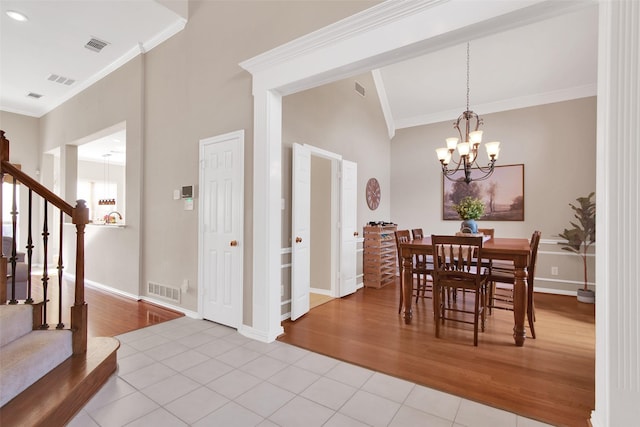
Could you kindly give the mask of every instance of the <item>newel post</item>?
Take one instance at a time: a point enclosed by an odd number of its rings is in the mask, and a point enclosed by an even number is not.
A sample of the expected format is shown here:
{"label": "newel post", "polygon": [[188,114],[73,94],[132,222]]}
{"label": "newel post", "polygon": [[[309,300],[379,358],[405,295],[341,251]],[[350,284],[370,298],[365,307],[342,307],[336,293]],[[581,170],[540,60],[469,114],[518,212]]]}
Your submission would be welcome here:
{"label": "newel post", "polygon": [[89,211],[84,200],[78,200],[76,206],[73,210],[72,221],[76,226],[76,260],[75,283],[75,297],[74,304],[71,309],[71,328],[73,332],[73,354],[82,354],[86,352],[87,348],[87,333],[88,329],[87,320],[87,305],[84,298],[84,239],[85,227],[89,220]]}
{"label": "newel post", "polygon": [[[7,279],[7,258],[0,248],[0,304],[6,304],[7,298],[7,291],[6,287]],[[0,163],[9,160],[9,140],[5,138],[5,132],[0,129]],[[2,186],[1,184],[4,182],[4,170],[0,165],[0,207],[3,199]],[[3,221],[2,214],[2,209],[0,209],[0,225]],[[2,227],[0,227],[0,241],[2,238]]]}

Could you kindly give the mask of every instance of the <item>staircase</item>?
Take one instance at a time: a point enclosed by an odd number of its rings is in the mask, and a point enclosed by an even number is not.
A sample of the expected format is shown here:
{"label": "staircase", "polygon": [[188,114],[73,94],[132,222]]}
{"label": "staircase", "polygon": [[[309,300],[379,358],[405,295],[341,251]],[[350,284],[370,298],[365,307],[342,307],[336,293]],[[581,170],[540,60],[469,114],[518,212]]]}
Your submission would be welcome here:
{"label": "staircase", "polygon": [[72,349],[71,330],[56,330],[52,331],[40,330],[32,330],[33,309],[31,305],[2,305],[0,309],[0,353],[2,360],[0,367],[0,377],[2,384],[0,391],[0,406],[3,406],[66,359],[72,355]]}
{"label": "staircase", "polygon": [[[4,136],[5,132],[0,129],[0,182],[12,182],[13,204],[11,211],[12,245],[9,253],[0,253],[0,423],[1,427],[20,426],[64,426],[107,380],[116,369],[116,353],[120,343],[114,338],[87,338],[87,305],[84,299],[84,228],[88,221],[88,209],[82,199],[73,207],[9,162],[9,142]],[[73,301],[71,307],[63,307],[63,225],[68,218],[76,226],[75,256],[75,281],[73,289]],[[20,218],[27,223],[26,262],[19,261],[16,241],[18,217],[16,194],[19,190],[22,198],[27,196],[29,211]],[[56,265],[57,275],[49,276],[50,265],[49,241],[51,233],[49,223],[59,212],[58,234],[53,231],[54,242],[58,243]],[[34,202],[42,201],[42,227],[36,232],[32,231],[32,216],[37,216],[38,208],[32,208],[34,195],[41,198]],[[41,252],[42,275],[32,289],[32,269],[34,253]],[[17,266],[26,269],[26,282],[18,281],[17,277],[6,273],[18,271]],[[0,204],[5,199],[0,184]],[[4,209],[0,209],[0,223],[6,225],[1,215]],[[0,230],[0,239],[5,230],[3,226]],[[62,320],[71,318],[66,324]]]}

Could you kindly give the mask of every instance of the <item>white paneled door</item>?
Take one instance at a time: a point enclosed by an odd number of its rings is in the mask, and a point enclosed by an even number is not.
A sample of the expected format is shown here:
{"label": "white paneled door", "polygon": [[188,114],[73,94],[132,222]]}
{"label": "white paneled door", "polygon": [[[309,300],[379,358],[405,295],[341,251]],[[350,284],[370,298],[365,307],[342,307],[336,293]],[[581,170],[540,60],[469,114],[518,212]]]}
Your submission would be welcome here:
{"label": "white paneled door", "polygon": [[240,131],[200,141],[200,168],[199,263],[200,300],[199,307],[204,318],[229,326],[237,328],[241,325],[242,311],[243,259],[243,190],[244,168],[243,160],[244,132]]}
{"label": "white paneled door", "polygon": [[291,302],[291,319],[295,320],[309,311],[310,275],[310,202],[311,182],[310,178],[311,166],[311,154],[309,148],[299,144],[293,143],[292,191],[292,254],[291,261],[292,265]]}
{"label": "white paneled door", "polygon": [[357,164],[353,162],[342,160],[341,180],[340,223],[340,272],[339,295],[341,297],[348,295],[356,291],[356,265],[357,261],[356,246],[356,239],[358,235],[357,224]]}

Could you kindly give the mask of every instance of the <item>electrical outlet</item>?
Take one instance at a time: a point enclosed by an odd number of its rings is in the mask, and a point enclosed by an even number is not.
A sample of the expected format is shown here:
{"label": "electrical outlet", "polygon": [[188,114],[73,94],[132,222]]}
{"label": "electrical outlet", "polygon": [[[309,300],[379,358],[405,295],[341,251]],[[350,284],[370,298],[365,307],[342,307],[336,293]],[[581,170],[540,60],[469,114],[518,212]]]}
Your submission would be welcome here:
{"label": "electrical outlet", "polygon": [[558,269],[558,267],[556,266],[552,266],[551,269],[551,275],[557,276],[559,274]]}

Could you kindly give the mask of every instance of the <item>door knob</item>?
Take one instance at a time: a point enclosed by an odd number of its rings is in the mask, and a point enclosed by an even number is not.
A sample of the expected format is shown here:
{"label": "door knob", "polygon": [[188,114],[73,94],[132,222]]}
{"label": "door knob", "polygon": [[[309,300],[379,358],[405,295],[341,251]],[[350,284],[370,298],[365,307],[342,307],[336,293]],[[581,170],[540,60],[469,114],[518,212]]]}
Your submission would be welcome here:
{"label": "door knob", "polygon": [[357,231],[353,233],[353,236],[358,237],[359,235],[359,234]]}
{"label": "door knob", "polygon": [[296,243],[300,243],[302,242],[302,238],[300,237],[296,237],[295,241]]}
{"label": "door knob", "polygon": [[238,245],[238,242],[235,240],[233,240],[229,243],[231,244],[229,245],[234,247]]}

